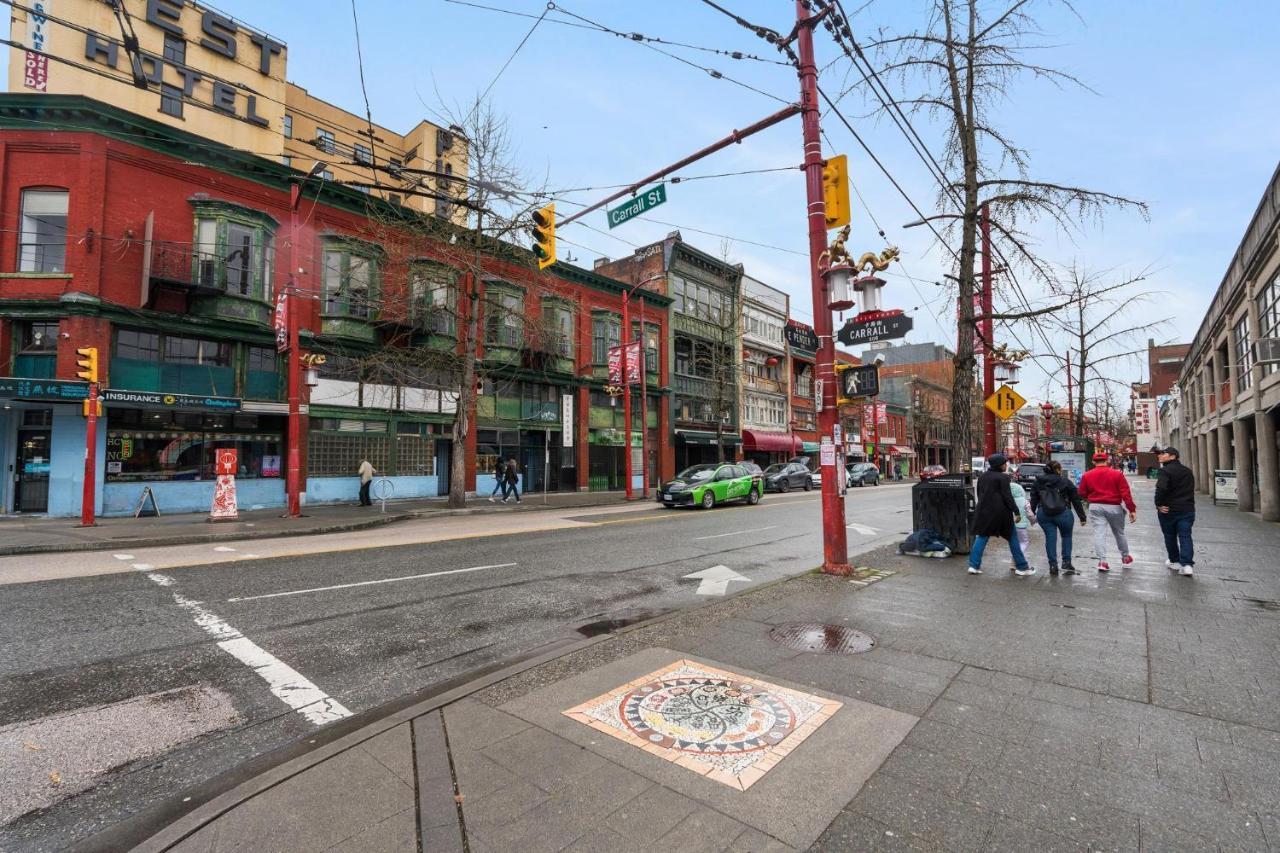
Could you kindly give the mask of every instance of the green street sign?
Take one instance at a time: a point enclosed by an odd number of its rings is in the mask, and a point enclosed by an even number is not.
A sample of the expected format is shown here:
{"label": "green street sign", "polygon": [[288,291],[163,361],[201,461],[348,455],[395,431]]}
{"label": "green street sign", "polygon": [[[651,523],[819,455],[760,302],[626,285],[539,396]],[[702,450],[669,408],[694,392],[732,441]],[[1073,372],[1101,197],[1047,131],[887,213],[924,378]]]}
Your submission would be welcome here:
{"label": "green street sign", "polygon": [[620,206],[607,210],[608,226],[613,228],[667,201],[665,182],[641,193]]}

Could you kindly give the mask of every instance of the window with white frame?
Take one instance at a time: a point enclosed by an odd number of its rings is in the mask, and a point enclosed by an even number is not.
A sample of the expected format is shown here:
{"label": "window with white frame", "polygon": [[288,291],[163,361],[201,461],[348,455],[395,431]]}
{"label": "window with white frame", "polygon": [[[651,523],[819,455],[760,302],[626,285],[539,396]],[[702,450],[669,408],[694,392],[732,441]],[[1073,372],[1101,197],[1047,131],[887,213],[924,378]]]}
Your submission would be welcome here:
{"label": "window with white frame", "polygon": [[[1266,284],[1261,286],[1255,300],[1259,317],[1259,330],[1261,338],[1280,338],[1280,271],[1277,271]],[[1264,375],[1269,375],[1280,370],[1280,364],[1270,363],[1262,367]]]}
{"label": "window with white frame", "polygon": [[61,189],[24,189],[21,196],[21,231],[19,245],[19,272],[63,273],[66,269],[66,251],[68,212],[68,191]]}

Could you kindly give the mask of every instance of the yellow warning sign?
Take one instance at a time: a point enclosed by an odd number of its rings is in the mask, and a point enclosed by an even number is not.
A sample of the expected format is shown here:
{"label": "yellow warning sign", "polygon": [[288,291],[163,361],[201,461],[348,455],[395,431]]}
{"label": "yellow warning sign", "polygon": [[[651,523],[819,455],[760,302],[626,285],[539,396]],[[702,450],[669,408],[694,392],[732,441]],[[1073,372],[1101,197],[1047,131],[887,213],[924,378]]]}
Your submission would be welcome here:
{"label": "yellow warning sign", "polygon": [[1026,400],[1019,395],[1016,391],[1007,385],[1003,385],[985,400],[985,406],[1001,419],[1006,420],[1013,416],[1026,404]]}

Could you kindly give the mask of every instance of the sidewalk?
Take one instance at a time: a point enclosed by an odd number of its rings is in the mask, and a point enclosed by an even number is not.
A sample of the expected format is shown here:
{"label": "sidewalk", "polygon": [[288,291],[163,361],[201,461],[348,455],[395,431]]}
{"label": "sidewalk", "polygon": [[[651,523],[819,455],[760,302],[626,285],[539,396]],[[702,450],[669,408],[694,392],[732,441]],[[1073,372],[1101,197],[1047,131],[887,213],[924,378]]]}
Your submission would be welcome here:
{"label": "sidewalk", "polygon": [[526,495],[522,503],[494,504],[482,497],[469,497],[465,509],[452,510],[447,507],[446,498],[388,501],[384,513],[378,501],[371,508],[348,504],[329,504],[304,507],[304,516],[299,519],[282,518],[282,508],[241,511],[239,521],[210,523],[205,513],[166,515],[138,518],[99,518],[95,527],[81,528],[75,518],[0,517],[0,556],[43,553],[104,550],[335,533],[364,529],[416,518],[496,512],[527,512],[541,509],[618,504],[624,501],[624,492],[570,492]]}
{"label": "sidewalk", "polygon": [[[1047,577],[1039,534],[1030,546],[1041,572],[1031,579],[1012,576],[1001,544],[991,546],[984,576],[966,576],[964,560],[907,559],[885,548],[860,560],[876,570],[855,581],[809,574],[563,648],[335,734],[244,782],[221,781],[96,838],[86,849],[120,849],[143,838],[142,851],[482,851],[1099,850],[1280,850],[1280,527],[1210,504],[1198,508],[1196,577],[1168,573],[1147,483],[1136,481],[1140,521],[1130,529],[1136,564],[1101,576],[1092,569],[1086,536],[1077,535],[1078,576]],[[847,654],[857,643],[842,628],[866,632],[875,642],[869,651]]]}

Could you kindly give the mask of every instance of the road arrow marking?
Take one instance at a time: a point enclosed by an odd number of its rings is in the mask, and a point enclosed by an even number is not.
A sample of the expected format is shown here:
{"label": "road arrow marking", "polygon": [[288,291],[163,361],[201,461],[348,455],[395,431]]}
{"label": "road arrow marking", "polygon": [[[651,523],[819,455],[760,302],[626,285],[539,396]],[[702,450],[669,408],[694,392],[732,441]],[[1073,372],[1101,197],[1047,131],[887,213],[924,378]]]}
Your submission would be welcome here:
{"label": "road arrow marking", "polygon": [[855,523],[847,524],[847,527],[852,529],[857,533],[868,536],[874,535],[878,533],[878,529]]}
{"label": "road arrow marking", "polygon": [[727,591],[728,584],[735,581],[750,582],[750,578],[742,576],[724,565],[717,565],[708,569],[686,575],[683,578],[700,580],[700,584],[694,593],[698,595],[724,595]]}

